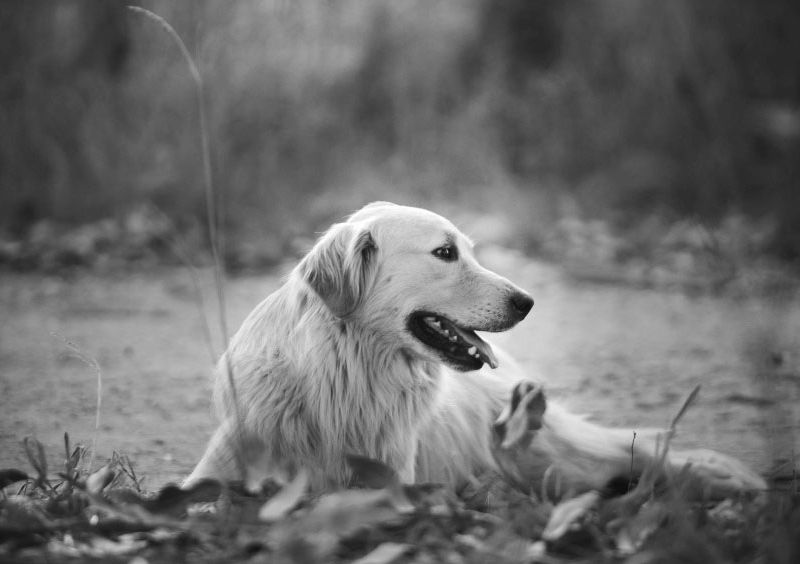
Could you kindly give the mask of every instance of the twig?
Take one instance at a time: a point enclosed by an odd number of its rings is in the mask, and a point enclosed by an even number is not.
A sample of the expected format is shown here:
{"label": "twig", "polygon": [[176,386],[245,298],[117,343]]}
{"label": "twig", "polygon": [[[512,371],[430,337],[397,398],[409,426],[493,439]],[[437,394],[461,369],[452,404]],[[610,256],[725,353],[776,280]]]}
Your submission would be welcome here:
{"label": "twig", "polygon": [[630,492],[632,488],[633,484],[634,466],[634,456],[635,458],[634,449],[635,443],[637,435],[636,431],[633,431],[633,437],[631,443],[630,452],[631,450],[630,465],[629,478],[628,491]]}

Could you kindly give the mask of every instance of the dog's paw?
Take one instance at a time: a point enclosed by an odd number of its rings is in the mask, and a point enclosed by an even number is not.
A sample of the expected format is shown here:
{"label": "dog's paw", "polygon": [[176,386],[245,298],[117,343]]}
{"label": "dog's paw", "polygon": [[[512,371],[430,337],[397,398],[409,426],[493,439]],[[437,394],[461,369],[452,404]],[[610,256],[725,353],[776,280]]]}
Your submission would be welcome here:
{"label": "dog's paw", "polygon": [[744,492],[761,491],[766,490],[767,485],[764,479],[737,459],[709,449],[697,449],[686,451],[673,451],[670,455],[670,462],[673,469],[679,472],[685,472],[689,478],[691,487],[695,490],[696,497],[702,498],[719,499],[732,496]]}
{"label": "dog's paw", "polygon": [[516,447],[524,447],[529,444],[535,431],[541,428],[543,415],[546,408],[546,400],[542,387],[530,381],[522,381],[514,387],[510,402],[504,409],[493,425],[492,433],[493,445],[497,448],[508,449]]}

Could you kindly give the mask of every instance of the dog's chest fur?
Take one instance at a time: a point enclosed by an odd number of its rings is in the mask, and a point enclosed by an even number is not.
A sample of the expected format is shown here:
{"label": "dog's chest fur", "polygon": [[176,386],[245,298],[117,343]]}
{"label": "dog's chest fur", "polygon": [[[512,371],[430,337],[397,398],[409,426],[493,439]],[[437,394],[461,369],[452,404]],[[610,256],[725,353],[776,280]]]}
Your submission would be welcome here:
{"label": "dog's chest fur", "polygon": [[[242,411],[252,417],[271,459],[286,461],[283,471],[291,473],[301,467],[319,469],[319,481],[342,484],[349,480],[345,460],[346,454],[356,454],[379,460],[403,473],[413,472],[419,429],[429,420],[440,384],[440,366],[418,360],[359,323],[337,319],[310,292],[296,295],[276,296],[257,309],[234,340],[230,352],[233,365],[245,368],[235,370]],[[257,343],[240,341],[241,337],[267,333],[267,338]],[[259,372],[248,371],[247,366],[260,366]],[[250,398],[259,399],[255,406]]]}

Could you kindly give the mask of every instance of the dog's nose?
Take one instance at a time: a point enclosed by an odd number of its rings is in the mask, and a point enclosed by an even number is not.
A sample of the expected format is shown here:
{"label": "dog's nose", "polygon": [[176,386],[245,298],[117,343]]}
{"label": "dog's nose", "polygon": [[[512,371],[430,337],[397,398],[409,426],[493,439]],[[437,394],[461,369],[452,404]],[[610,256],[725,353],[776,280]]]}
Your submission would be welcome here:
{"label": "dog's nose", "polygon": [[525,293],[518,292],[513,294],[510,299],[511,305],[517,315],[519,315],[520,319],[524,318],[529,312],[534,305],[534,301],[532,297]]}

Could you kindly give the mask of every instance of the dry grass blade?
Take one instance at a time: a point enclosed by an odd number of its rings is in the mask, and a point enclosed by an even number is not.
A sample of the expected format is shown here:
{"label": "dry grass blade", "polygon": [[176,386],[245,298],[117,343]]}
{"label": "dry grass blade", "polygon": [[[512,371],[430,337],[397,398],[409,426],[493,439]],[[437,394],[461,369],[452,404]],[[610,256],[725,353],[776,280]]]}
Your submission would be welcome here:
{"label": "dry grass blade", "polygon": [[[147,9],[130,5],[126,7],[134,13],[141,15],[159,25],[178,47],[188,67],[194,82],[202,148],[202,160],[209,238],[214,265],[215,283],[218,306],[218,318],[223,340],[223,349],[227,348],[228,336],[224,290],[224,272],[222,259],[224,247],[223,231],[218,228],[219,224],[221,198],[217,198],[212,176],[210,145],[204,95],[202,76],[186,45],[174,28],[162,17]],[[236,388],[233,377],[233,367],[225,356],[225,375],[229,387],[235,412],[237,435],[241,435],[241,418]],[[246,466],[239,448],[235,452],[235,460],[240,475],[246,482]]]}
{"label": "dry grass blade", "polygon": [[130,459],[127,455],[123,455],[116,451],[112,452],[112,463],[121,471],[117,475],[117,480],[123,479],[126,477],[129,479],[137,493],[142,493],[142,488],[141,484],[144,479],[138,476]]}
{"label": "dry grass blade", "polygon": [[68,496],[76,484],[80,474],[78,469],[78,465],[85,451],[82,447],[78,446],[71,450],[69,434],[65,431],[64,436],[64,447],[65,451],[64,466],[64,473],[59,475],[64,479],[66,486],[62,494]]}
{"label": "dry grass blade", "polygon": [[636,489],[641,491],[653,489],[659,477],[664,474],[667,466],[667,460],[671,440],[676,433],[677,425],[696,399],[702,385],[697,384],[692,390],[684,401],[677,413],[672,419],[667,433],[663,437],[658,437],[656,441],[656,458],[645,470],[641,476],[639,484]]}
{"label": "dry grass blade", "polygon": [[93,466],[97,450],[97,446],[100,424],[102,400],[102,371],[97,360],[93,357],[85,353],[75,344],[56,332],[51,332],[51,336],[61,341],[67,348],[72,356],[76,358],[92,369],[95,373],[97,380],[95,420],[95,426],[92,443],[92,450],[88,466],[89,471]]}
{"label": "dry grass blade", "polygon": [[25,437],[23,443],[27,457],[31,465],[37,473],[36,481],[37,485],[44,489],[48,487],[52,489],[47,478],[48,466],[43,446],[38,440]]}
{"label": "dry grass blade", "polygon": [[[648,472],[653,475],[651,476],[654,482],[659,469],[663,469],[668,455],[670,443],[676,431],[679,422],[697,398],[701,385],[697,384],[684,401],[680,409],[671,421],[668,432],[664,434],[663,439],[659,437],[656,443],[656,461],[653,465],[653,472]],[[640,483],[645,481],[645,477],[648,473],[647,470],[643,475]]]}
{"label": "dry grass blade", "polygon": [[634,431],[633,432],[630,450],[630,464],[628,486],[628,491],[632,491],[634,479],[635,447],[635,442],[638,434]]}
{"label": "dry grass blade", "polygon": [[676,428],[676,427],[680,420],[684,415],[687,411],[689,407],[693,404],[697,397],[701,388],[701,385],[697,384],[687,397],[682,406],[678,412],[672,420],[670,426],[670,430],[673,434]]}

